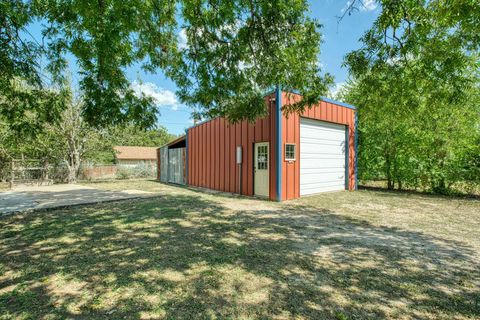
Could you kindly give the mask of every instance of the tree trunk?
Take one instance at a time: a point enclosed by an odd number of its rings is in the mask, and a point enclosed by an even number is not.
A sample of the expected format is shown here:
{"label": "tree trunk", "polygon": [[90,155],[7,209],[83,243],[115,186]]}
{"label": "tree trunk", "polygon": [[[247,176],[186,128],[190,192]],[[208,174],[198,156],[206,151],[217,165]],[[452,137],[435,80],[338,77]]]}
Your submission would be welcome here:
{"label": "tree trunk", "polygon": [[73,133],[69,139],[69,150],[67,160],[68,173],[67,182],[70,183],[76,183],[77,179],[77,177],[80,165],[80,152],[79,154],[76,138]]}
{"label": "tree trunk", "polygon": [[78,152],[74,151],[69,156],[69,161],[67,162],[68,172],[67,182],[70,183],[76,183],[77,181],[77,177],[80,165],[80,158]]}
{"label": "tree trunk", "polygon": [[391,170],[391,160],[389,154],[386,154],[385,157],[385,172],[387,180],[387,189],[389,190],[393,190],[394,188],[394,184],[392,175]]}

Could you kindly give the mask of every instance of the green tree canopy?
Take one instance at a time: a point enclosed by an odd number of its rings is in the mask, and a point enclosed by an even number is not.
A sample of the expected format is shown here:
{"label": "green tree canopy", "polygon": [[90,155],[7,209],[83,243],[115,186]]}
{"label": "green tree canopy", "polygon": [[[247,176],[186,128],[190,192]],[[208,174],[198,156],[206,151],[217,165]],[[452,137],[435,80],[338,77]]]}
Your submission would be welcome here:
{"label": "green tree canopy", "polygon": [[[325,92],[332,78],[328,75],[321,77],[318,62],[320,40],[319,23],[309,18],[307,0],[259,0],[255,1],[239,0],[230,1],[216,0],[150,0],[146,1],[132,0],[119,1],[109,0],[11,0],[2,2],[0,9],[0,30],[2,71],[0,84],[3,90],[10,86],[11,79],[18,77],[39,88],[42,84],[42,74],[49,73],[53,82],[62,82],[68,53],[77,59],[80,70],[80,87],[85,97],[83,115],[90,124],[101,126],[134,122],[143,127],[151,127],[156,121],[156,109],[152,98],[135,95],[125,75],[125,68],[139,63],[146,70],[153,72],[161,70],[178,84],[180,99],[205,116],[223,115],[233,120],[253,119],[266,113],[262,95],[279,84],[286,89],[298,89],[305,97],[299,108],[315,101]],[[39,40],[21,34],[28,34],[28,26],[34,21],[41,21],[43,38]],[[186,32],[187,44],[179,44],[179,32]],[[45,69],[40,68],[40,59],[44,59],[49,63]]]}
{"label": "green tree canopy", "polygon": [[331,76],[321,77],[318,58],[320,51],[321,36],[319,30],[320,24],[308,16],[308,1],[268,0],[249,1],[245,0],[226,1],[184,0],[181,7],[185,33],[188,40],[186,46],[180,50],[181,58],[175,69],[170,73],[179,87],[180,98],[189,105],[197,106],[199,111],[208,117],[225,116],[232,120],[253,119],[266,114],[266,107],[262,96],[277,85],[287,90],[299,89],[304,98],[302,102],[292,108],[302,109],[306,105],[318,101],[332,80]]}
{"label": "green tree canopy", "polygon": [[361,39],[363,46],[347,55],[345,61],[353,79],[344,92],[344,98],[359,106],[360,146],[360,172],[365,178],[380,177],[388,179],[390,189],[396,184],[400,188],[406,184],[415,187],[421,186],[434,191],[445,192],[451,184],[460,181],[480,182],[478,171],[472,164],[477,160],[471,155],[480,152],[478,138],[480,134],[480,111],[478,101],[479,83],[479,28],[480,6],[479,1],[423,1],[417,0],[405,1],[384,0],[380,1],[382,11],[372,26]]}

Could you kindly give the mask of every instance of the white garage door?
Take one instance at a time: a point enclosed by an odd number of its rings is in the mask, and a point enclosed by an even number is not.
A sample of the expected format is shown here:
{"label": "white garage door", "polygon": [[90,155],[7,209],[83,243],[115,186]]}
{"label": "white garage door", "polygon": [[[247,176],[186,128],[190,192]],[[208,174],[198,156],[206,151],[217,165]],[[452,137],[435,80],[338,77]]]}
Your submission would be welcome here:
{"label": "white garage door", "polygon": [[328,191],[345,190],[345,164],[346,156],[345,151],[346,127],[342,125],[333,124],[316,120],[301,118],[300,127],[300,196]]}

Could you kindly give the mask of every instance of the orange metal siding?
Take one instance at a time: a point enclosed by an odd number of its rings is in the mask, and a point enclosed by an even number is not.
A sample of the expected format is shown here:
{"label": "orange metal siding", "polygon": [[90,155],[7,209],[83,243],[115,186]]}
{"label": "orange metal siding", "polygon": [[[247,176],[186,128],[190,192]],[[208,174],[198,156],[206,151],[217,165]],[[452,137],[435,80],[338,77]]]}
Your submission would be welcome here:
{"label": "orange metal siding", "polygon": [[[270,199],[274,200],[276,196],[275,185],[276,181],[275,174],[274,139],[275,125],[274,112],[275,104],[270,101],[274,94],[264,97],[270,111],[265,118],[259,119],[253,124],[246,121],[233,124],[222,118],[217,118],[188,129],[188,185],[207,188],[221,191],[239,193],[250,196],[254,196],[254,174],[253,167],[254,143],[268,141],[270,146],[270,182]],[[242,191],[239,190],[239,169],[236,163],[236,148],[238,144],[242,146],[243,153],[242,162]]]}
{"label": "orange metal siding", "polygon": [[[342,124],[348,126],[349,157],[348,162],[349,171],[348,174],[348,190],[354,190],[355,186],[355,174],[354,170],[355,152],[354,146],[355,120],[354,121],[355,111],[349,108],[322,101],[319,104],[305,110],[301,116],[297,114],[290,114],[288,117],[284,116],[283,122],[282,165],[283,178],[282,189],[282,199],[287,200],[300,197],[300,130],[300,117],[304,117],[319,120]],[[296,152],[296,161],[288,162],[284,160],[284,147],[285,143],[294,143],[297,145]],[[283,105],[287,105],[299,100],[301,96],[297,94],[283,92],[282,101]]]}

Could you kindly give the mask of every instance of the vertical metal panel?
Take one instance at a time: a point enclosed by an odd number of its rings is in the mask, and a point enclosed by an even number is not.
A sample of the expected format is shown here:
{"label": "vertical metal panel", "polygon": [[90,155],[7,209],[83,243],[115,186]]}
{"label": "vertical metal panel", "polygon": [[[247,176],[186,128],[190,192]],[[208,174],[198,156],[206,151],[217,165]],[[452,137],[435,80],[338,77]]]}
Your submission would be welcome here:
{"label": "vertical metal panel", "polygon": [[248,149],[247,162],[248,171],[247,178],[247,194],[249,195],[253,195],[254,191],[253,181],[254,177],[255,171],[253,168],[253,154],[255,150],[254,151],[255,133],[254,124],[249,122],[247,124],[247,147],[248,145],[247,151]]}
{"label": "vertical metal panel", "polygon": [[185,183],[188,183],[188,160],[189,162],[188,154],[188,150],[189,144],[188,146],[189,137],[189,133],[187,128],[186,133],[186,137],[185,141],[186,145],[185,150],[185,157],[184,157],[186,164],[184,165],[185,175]]}
{"label": "vertical metal panel", "polygon": [[171,149],[165,148],[168,155],[168,161],[167,159],[168,167],[168,182],[172,183],[181,184],[185,184],[185,148],[179,148]]}
{"label": "vertical metal panel", "polygon": [[229,162],[229,173],[230,185],[229,192],[236,192],[236,178],[235,180],[236,175],[235,152],[236,148],[235,139],[236,141],[235,134],[235,127],[233,124],[229,124],[230,141],[229,146],[229,155],[230,153]]}
{"label": "vertical metal panel", "polygon": [[223,190],[225,189],[220,187],[220,176],[223,175],[222,171],[221,162],[224,161],[224,152],[222,147],[221,146],[221,139],[223,136],[223,129],[220,125],[220,118],[219,118],[215,120],[216,126],[215,131],[216,149],[215,147],[216,153],[215,158],[216,162],[215,166],[216,168],[216,172],[215,179],[216,177],[215,185],[215,189],[218,190]]}
{"label": "vertical metal panel", "polygon": [[207,124],[201,126],[201,128],[202,134],[199,139],[200,139],[199,144],[202,155],[202,164],[200,172],[200,184],[201,188],[206,186],[207,172],[207,142],[208,144],[207,137],[207,128],[208,128]]}
{"label": "vertical metal panel", "polygon": [[160,149],[160,165],[161,165],[160,181],[164,182],[168,182],[168,171],[169,167],[168,163],[169,163],[168,151],[168,147],[163,147],[161,148]]}
{"label": "vertical metal panel", "polygon": [[354,142],[355,162],[354,166],[355,182],[354,190],[358,190],[358,112],[355,112],[355,135]]}
{"label": "vertical metal panel", "polygon": [[218,190],[226,190],[225,187],[225,162],[227,154],[226,155],[225,148],[225,130],[224,119],[220,118],[219,120],[218,118],[219,134],[219,152],[218,150],[219,156],[218,154],[219,160],[219,181]]}
{"label": "vertical metal panel", "polygon": [[161,162],[160,152],[160,148],[159,147],[156,151],[157,159],[157,180],[161,181],[160,180],[161,170],[160,166]]}
{"label": "vertical metal panel", "polygon": [[345,188],[349,190],[349,186],[350,164],[349,149],[350,151],[349,136],[349,126],[346,126],[345,129],[345,151],[346,155],[345,160]]}
{"label": "vertical metal panel", "polygon": [[[297,113],[295,114],[294,125],[295,130],[294,135],[294,140],[297,147],[296,150],[296,161],[297,165],[294,165],[295,169],[295,178],[294,183],[295,193],[294,198],[296,198],[300,197],[300,160],[301,162],[300,153],[300,117]],[[320,108],[316,108],[317,111],[318,109],[318,115],[320,115]]]}
{"label": "vertical metal panel", "polygon": [[[190,141],[190,144],[186,146],[189,149],[188,162],[187,164],[189,171],[192,166],[192,157],[194,154],[195,153],[191,151],[194,150],[194,145],[192,142],[193,139],[192,132],[194,128],[190,128],[192,129],[188,129],[187,133],[188,137],[188,141]],[[187,178],[187,184],[192,185],[194,185],[193,180],[194,182],[194,178],[191,171],[188,175]]]}
{"label": "vertical metal panel", "polygon": [[247,167],[248,163],[248,151],[249,147],[248,146],[247,125],[247,121],[242,121],[241,126],[241,140],[242,150],[242,176],[241,174],[242,184],[241,182],[242,189],[241,194],[248,195],[248,190],[247,192],[248,184],[247,177],[248,171]]}
{"label": "vertical metal panel", "polygon": [[211,180],[212,182],[211,176],[212,172],[211,167],[212,169],[211,154],[212,143],[211,140],[211,126],[212,128],[211,121],[205,124],[206,136],[205,142],[206,148],[206,158],[205,162],[206,168],[205,181],[203,187],[211,188]]}
{"label": "vertical metal panel", "polygon": [[195,128],[190,129],[191,135],[191,147],[190,160],[191,158],[190,170],[192,179],[192,183],[194,186],[198,186],[198,168],[200,163],[200,159],[199,158],[200,154],[198,151],[198,145],[197,141],[198,137],[198,134],[196,134],[198,131],[198,127],[193,127]]}

